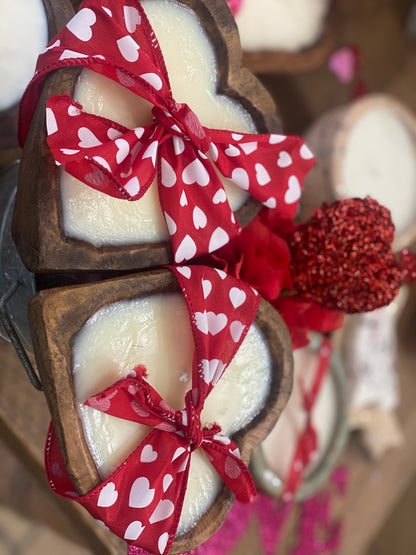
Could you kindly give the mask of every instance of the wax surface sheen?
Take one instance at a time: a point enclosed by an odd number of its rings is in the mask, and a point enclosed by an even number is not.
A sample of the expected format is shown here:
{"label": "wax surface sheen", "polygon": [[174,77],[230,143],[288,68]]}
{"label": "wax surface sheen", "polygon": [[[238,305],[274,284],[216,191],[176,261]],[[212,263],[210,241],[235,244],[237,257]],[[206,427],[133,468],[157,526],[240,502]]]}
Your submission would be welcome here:
{"label": "wax surface sheen", "polygon": [[[292,392],[288,402],[277,423],[262,444],[264,456],[268,466],[283,482],[287,476],[297,445],[298,437],[304,429],[306,422],[306,416],[303,407],[300,384],[304,382],[307,392],[311,388],[315,374],[317,360],[316,355],[306,348],[294,351],[294,383]],[[329,372],[322,384],[312,411],[312,422],[317,434],[317,455],[308,467],[308,471],[312,471],[320,462],[329,444],[336,420],[336,398],[334,380]]]}
{"label": "wax surface sheen", "polygon": [[[204,126],[246,132],[256,132],[253,121],[242,106],[228,97],[217,95],[217,73],[215,52],[198,19],[190,9],[171,0],[144,0],[142,4],[158,39],[166,65],[174,98],[178,102],[187,103],[197,115]],[[113,198],[91,188],[62,171],[60,180],[63,211],[63,225],[66,236],[84,240],[97,246],[163,241],[169,239],[159,202],[157,187],[155,182],[140,200],[132,202]],[[152,122],[151,105],[120,85],[96,73],[83,68],[73,98],[82,105],[85,111],[111,119],[129,128],[145,125]],[[224,178],[224,183],[231,208],[236,211],[246,200],[249,195]]]}
{"label": "wax surface sheen", "polygon": [[19,101],[26,87],[34,73],[38,54],[46,47],[48,40],[48,26],[42,0],[0,0],[0,73],[1,77],[0,98],[0,111],[8,109]]}
{"label": "wax surface sheen", "polygon": [[325,19],[329,5],[329,0],[242,0],[241,7],[236,15],[236,20],[240,34],[241,46],[244,51],[258,51],[262,50],[296,52],[302,49],[313,45],[320,37],[322,33]]}
{"label": "wax surface sheen", "polygon": [[[147,369],[149,382],[175,411],[183,409],[185,392],[191,387],[191,372],[194,343],[185,300],[181,294],[161,294],[131,301],[123,301],[106,306],[90,318],[75,338],[73,352],[73,370],[76,397],[87,443],[92,456],[102,478],[107,478],[135,448],[151,429],[145,426],[110,416],[82,404],[88,397],[99,392],[130,372],[137,364],[144,364]],[[268,395],[271,381],[271,363],[268,349],[257,326],[253,324],[235,357],[207,399],[201,417],[201,423],[217,421],[225,435],[231,435],[251,421],[263,406]],[[178,532],[180,534],[190,528],[206,511],[214,500],[222,485],[222,481],[200,448],[192,454],[189,481]]]}
{"label": "wax surface sheen", "polygon": [[396,228],[396,232],[400,232],[416,221],[416,141],[399,117],[388,107],[374,108],[365,113],[352,127],[345,147],[339,191],[343,197],[364,197],[368,195],[374,198],[391,211],[393,222]]}

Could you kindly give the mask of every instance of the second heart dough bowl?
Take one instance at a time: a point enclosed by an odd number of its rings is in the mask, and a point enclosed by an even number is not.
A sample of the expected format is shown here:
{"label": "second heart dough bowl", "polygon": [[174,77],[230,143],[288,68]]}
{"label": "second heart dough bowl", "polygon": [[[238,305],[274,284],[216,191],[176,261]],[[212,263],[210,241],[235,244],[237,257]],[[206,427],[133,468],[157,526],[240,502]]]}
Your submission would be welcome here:
{"label": "second heart dough bowl", "polygon": [[[118,303],[150,298],[155,295],[183,294],[175,276],[167,268],[98,283],[40,291],[31,302],[29,314],[35,353],[41,379],[68,472],[77,491],[81,496],[95,487],[102,481],[84,434],[74,383],[74,346],[80,330],[104,307]],[[292,355],[290,339],[285,325],[276,311],[262,298],[254,323],[269,354],[270,366],[270,380],[263,404],[244,426],[231,435],[240,449],[242,460],[248,464],[252,451],[271,430],[288,400],[292,383]],[[202,516],[193,526],[175,539],[171,553],[184,553],[201,544],[222,524],[235,498],[228,488],[223,485],[214,501]],[[99,386],[100,391],[115,380],[105,375]],[[105,356],[105,368],[117,366],[117,362]],[[182,327],[176,319],[165,324],[174,328]],[[214,414],[220,418],[221,407],[215,406]],[[232,396],[228,395],[226,405],[231,404]],[[255,388],[262,386],[254,381]],[[98,392],[90,390],[89,395]],[[231,367],[225,370],[224,377]]]}

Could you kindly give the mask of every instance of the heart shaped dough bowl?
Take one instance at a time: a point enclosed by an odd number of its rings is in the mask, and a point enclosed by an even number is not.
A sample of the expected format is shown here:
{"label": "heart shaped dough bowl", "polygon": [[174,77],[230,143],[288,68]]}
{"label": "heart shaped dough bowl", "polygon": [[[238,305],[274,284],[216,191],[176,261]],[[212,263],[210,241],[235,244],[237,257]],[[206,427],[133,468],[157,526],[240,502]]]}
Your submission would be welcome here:
{"label": "heart shaped dough bowl", "polygon": [[[30,306],[30,320],[36,358],[55,429],[69,474],[78,494],[85,494],[104,480],[134,449],[146,433],[142,425],[118,419],[83,405],[84,401],[127,374],[138,364],[146,364],[148,380],[166,402],[176,410],[183,409],[185,392],[191,387],[190,371],[194,346],[189,318],[184,298],[174,273],[166,268],[96,283],[41,291],[33,299]],[[206,400],[200,422],[216,421],[237,444],[243,461],[247,464],[253,448],[261,442],[274,425],[287,401],[292,385],[292,356],[290,339],[286,328],[278,313],[262,298],[255,319],[237,353]],[[192,453],[190,479],[177,535],[171,553],[185,553],[205,541],[223,522],[234,500],[234,495],[221,481],[198,449]],[[210,312],[206,320],[196,313],[196,325],[214,335],[223,325],[219,316]],[[233,307],[238,307],[244,298],[237,288],[231,289],[230,298]],[[203,295],[215,294],[207,279],[202,281]],[[242,332],[238,328],[229,327],[233,338]],[[206,371],[212,379],[216,368],[207,367]],[[146,457],[153,457],[151,447]]]}
{"label": "heart shaped dough bowl", "polygon": [[[23,153],[16,204],[13,233],[21,257],[26,266],[34,272],[89,270],[127,270],[158,266],[173,261],[167,228],[177,224],[168,218],[164,221],[155,181],[141,199],[131,202],[106,195],[84,184],[57,167],[46,140],[45,110],[48,97],[67,93],[82,105],[85,111],[100,115],[131,129],[152,123],[151,104],[118,83],[88,69],[77,66],[58,69],[48,75],[30,127]],[[241,65],[241,52],[236,27],[228,8],[220,2],[191,0],[144,0],[142,4],[159,41],[169,76],[174,99],[188,104],[206,127],[253,133],[279,132],[281,128],[272,99],[257,79]],[[228,199],[239,223],[243,226],[256,214],[261,205],[246,192],[224,178]],[[126,59],[133,60],[138,52],[127,39],[118,44]],[[86,128],[79,140],[82,145],[91,145],[92,136]],[[125,155],[125,142],[120,139],[118,157],[121,161]],[[81,38],[86,40],[90,27],[80,27]],[[137,189],[138,181],[132,178],[130,186]],[[199,217],[196,229],[205,224]],[[196,181],[195,175],[189,175],[189,183]],[[186,204],[186,195],[182,195],[180,202]],[[212,202],[221,203],[224,199],[218,197]],[[129,18],[132,29],[135,25],[134,18]],[[184,255],[193,254],[184,247]],[[155,152],[149,152],[147,157],[152,158]],[[222,238],[216,237],[213,244]]]}

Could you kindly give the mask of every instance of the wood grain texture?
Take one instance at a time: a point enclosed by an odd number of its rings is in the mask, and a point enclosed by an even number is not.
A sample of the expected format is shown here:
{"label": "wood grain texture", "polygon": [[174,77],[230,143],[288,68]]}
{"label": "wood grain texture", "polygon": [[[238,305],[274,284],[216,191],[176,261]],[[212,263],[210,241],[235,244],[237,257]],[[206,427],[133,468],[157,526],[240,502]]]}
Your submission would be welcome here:
{"label": "wood grain texture", "polygon": [[[121,555],[126,552],[125,544],[111,533],[97,525],[96,521],[79,505],[58,496],[50,490],[45,473],[43,451],[50,418],[48,408],[43,394],[35,390],[29,381],[11,345],[0,338],[0,438],[29,471],[32,480],[36,482],[33,493],[29,491],[21,492],[19,501],[19,489],[9,492],[13,499],[13,503],[18,509],[20,503],[23,512],[35,518],[42,518],[54,529],[81,542],[98,555]],[[7,495],[7,484],[11,477],[6,473],[7,467],[2,464],[3,477],[1,490],[3,496]],[[39,487],[42,495],[36,494]]]}
{"label": "wood grain texture", "polygon": [[[40,291],[32,300],[29,312],[35,355],[57,435],[72,482],[80,494],[84,494],[98,485],[101,481],[85,440],[75,401],[74,387],[72,373],[72,348],[75,336],[89,318],[103,306],[120,301],[156,294],[181,291],[173,273],[168,270],[154,270],[147,272],[93,284]],[[276,422],[288,399],[292,383],[292,357],[290,340],[286,327],[278,314],[266,301],[262,300],[255,320],[269,346],[272,364],[272,382],[267,401],[258,415],[246,426],[233,436],[240,449],[242,459],[248,464],[253,448],[261,442]],[[176,539],[170,553],[182,553],[194,548],[212,535],[225,519],[234,501],[234,495],[224,486],[213,504],[193,528]]]}
{"label": "wood grain texture", "polygon": [[[154,267],[172,262],[172,253],[169,241],[161,242],[97,247],[88,242],[67,237],[63,232],[59,177],[59,172],[46,141],[45,109],[48,98],[53,95],[68,93],[72,96],[81,68],[71,67],[57,70],[48,77],[31,123],[26,143],[23,151],[14,220],[14,238],[24,264],[32,271],[38,273],[53,271],[131,270]],[[252,118],[259,133],[281,131],[281,126],[273,100],[261,83],[245,68],[241,67],[241,52],[236,24],[226,4],[215,0],[180,0],[181,3],[191,8],[199,18],[214,48],[218,64],[218,92],[234,99],[242,105]],[[246,225],[261,208],[261,204],[251,197],[235,214],[242,227]]]}
{"label": "wood grain texture", "polygon": [[296,52],[274,51],[243,52],[243,64],[248,68],[255,73],[294,73],[301,72],[313,69],[323,64],[329,56],[334,47],[336,40],[339,16],[338,18],[337,0],[332,0],[325,22],[323,30],[320,36],[316,42],[310,46]]}

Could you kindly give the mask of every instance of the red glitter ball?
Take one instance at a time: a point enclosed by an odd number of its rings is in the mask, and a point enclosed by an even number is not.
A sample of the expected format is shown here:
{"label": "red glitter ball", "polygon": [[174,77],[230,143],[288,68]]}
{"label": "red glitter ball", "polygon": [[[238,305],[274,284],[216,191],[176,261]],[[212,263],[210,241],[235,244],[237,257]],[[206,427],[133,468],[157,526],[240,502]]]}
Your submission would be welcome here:
{"label": "red glitter ball", "polygon": [[398,292],[403,280],[403,274],[390,247],[394,236],[394,228],[389,211],[374,200],[369,198],[362,199],[354,198],[339,201],[316,211],[309,221],[298,226],[289,239],[289,245],[292,257],[290,268],[295,286],[300,295],[330,309],[341,310],[349,313],[370,311],[390,303]]}

